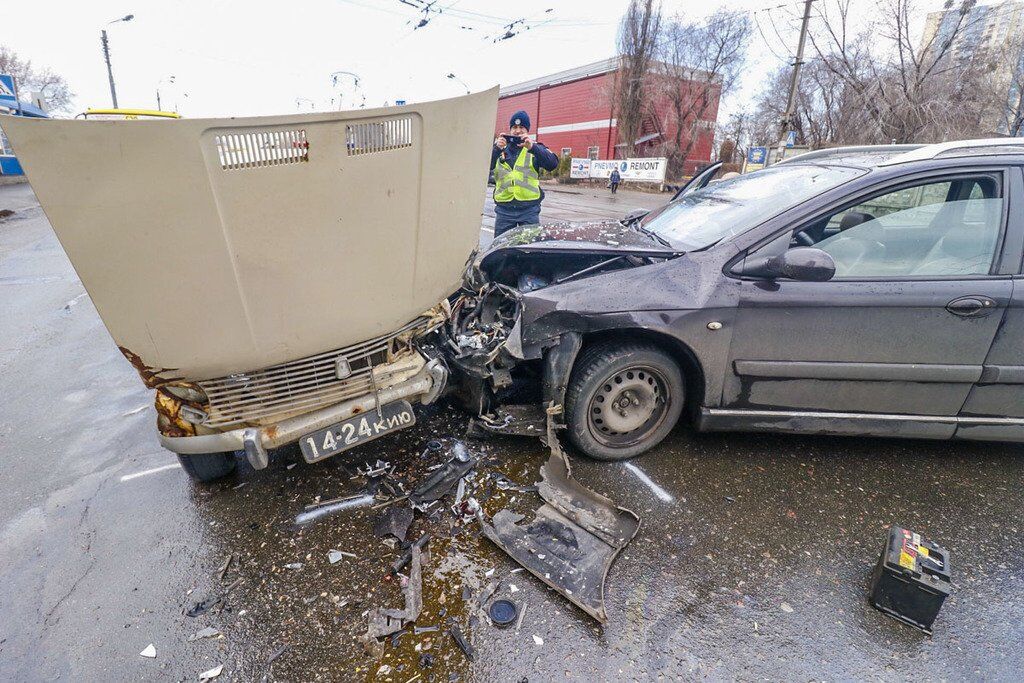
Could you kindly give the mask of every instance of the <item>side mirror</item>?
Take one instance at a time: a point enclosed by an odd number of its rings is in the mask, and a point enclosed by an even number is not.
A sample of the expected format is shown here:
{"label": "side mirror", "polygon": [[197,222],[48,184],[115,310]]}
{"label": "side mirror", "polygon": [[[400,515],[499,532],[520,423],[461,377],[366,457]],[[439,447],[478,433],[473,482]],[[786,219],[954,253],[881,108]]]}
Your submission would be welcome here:
{"label": "side mirror", "polygon": [[826,252],[820,249],[812,247],[797,247],[788,250],[779,255],[769,258],[764,268],[765,273],[771,277],[782,277],[800,281],[823,282],[833,279],[836,269],[833,258]]}

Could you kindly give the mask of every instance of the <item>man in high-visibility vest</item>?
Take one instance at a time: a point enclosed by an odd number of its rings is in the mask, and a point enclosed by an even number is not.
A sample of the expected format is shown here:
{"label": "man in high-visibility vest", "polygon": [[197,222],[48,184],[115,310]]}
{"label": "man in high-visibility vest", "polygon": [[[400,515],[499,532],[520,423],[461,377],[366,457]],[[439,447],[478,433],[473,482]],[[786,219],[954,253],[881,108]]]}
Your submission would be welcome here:
{"label": "man in high-visibility vest", "polygon": [[495,204],[495,218],[494,233],[495,237],[516,226],[539,224],[541,203],[544,195],[539,182],[539,172],[542,168],[551,172],[558,167],[559,159],[543,145],[533,140],[530,134],[530,119],[526,111],[517,111],[511,117],[507,136],[503,134],[496,137],[492,151],[491,162],[495,185],[493,196]]}

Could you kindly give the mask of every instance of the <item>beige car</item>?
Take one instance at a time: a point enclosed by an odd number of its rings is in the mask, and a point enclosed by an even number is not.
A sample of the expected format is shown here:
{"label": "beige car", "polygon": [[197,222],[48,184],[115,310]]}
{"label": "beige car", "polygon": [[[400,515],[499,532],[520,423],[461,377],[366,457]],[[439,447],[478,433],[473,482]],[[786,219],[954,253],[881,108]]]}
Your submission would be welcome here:
{"label": "beige car", "polygon": [[497,89],[463,97],[409,106],[317,114],[253,118],[114,121],[32,120],[6,116],[3,124],[43,208],[115,343],[156,397],[160,442],[178,455],[188,474],[205,481],[225,475],[234,468],[233,451],[243,450],[256,469],[267,466],[267,449],[298,442],[307,460],[314,462],[415,422],[412,404],[432,402],[446,385],[446,365],[418,343],[424,334],[447,321],[449,297],[459,289],[467,257],[477,244]]}

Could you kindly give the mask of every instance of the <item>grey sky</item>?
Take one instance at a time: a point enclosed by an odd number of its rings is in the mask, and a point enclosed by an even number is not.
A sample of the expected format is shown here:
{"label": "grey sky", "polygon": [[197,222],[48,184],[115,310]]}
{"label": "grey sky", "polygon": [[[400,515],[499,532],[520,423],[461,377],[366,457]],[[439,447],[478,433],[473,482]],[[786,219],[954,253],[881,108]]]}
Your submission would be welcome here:
{"label": "grey sky", "polygon": [[[65,76],[76,94],[75,111],[111,105],[99,39],[100,29],[108,28],[121,107],[155,108],[157,82],[172,74],[176,83],[161,86],[164,107],[191,117],[273,114],[337,108],[340,95],[342,107],[377,106],[399,99],[421,101],[458,95],[466,89],[444,76],[452,71],[473,90],[525,80],[614,55],[618,21],[627,1],[525,0],[507,5],[479,0],[441,0],[437,6],[451,9],[414,32],[420,13],[397,0],[314,0],[286,3],[227,0],[164,2],[137,0],[93,0],[89,2],[6,2],[0,13],[1,41],[38,65],[49,67]],[[783,40],[795,44],[799,3],[785,0],[703,0],[665,0],[666,14],[679,12],[696,17],[720,7],[754,10],[765,38],[755,29],[750,53],[751,65],[739,96],[725,108],[732,110],[756,94],[765,76],[787,55]],[[532,28],[509,40],[493,43],[503,23],[525,16]],[[359,74],[361,89],[357,93],[350,78],[341,77],[338,89],[332,88],[330,74],[338,69]],[[104,24],[131,12],[136,17],[131,23]]]}

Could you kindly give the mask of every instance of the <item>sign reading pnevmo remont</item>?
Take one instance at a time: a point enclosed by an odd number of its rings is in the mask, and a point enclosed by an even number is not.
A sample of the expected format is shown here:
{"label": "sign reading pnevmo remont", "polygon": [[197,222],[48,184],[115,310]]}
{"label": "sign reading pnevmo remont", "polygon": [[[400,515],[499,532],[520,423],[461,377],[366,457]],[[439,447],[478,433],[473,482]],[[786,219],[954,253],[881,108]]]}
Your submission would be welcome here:
{"label": "sign reading pnevmo remont", "polygon": [[667,166],[667,158],[633,158],[622,160],[595,160],[572,158],[570,177],[577,178],[608,178],[614,168],[618,170],[623,181],[652,182],[664,182]]}

